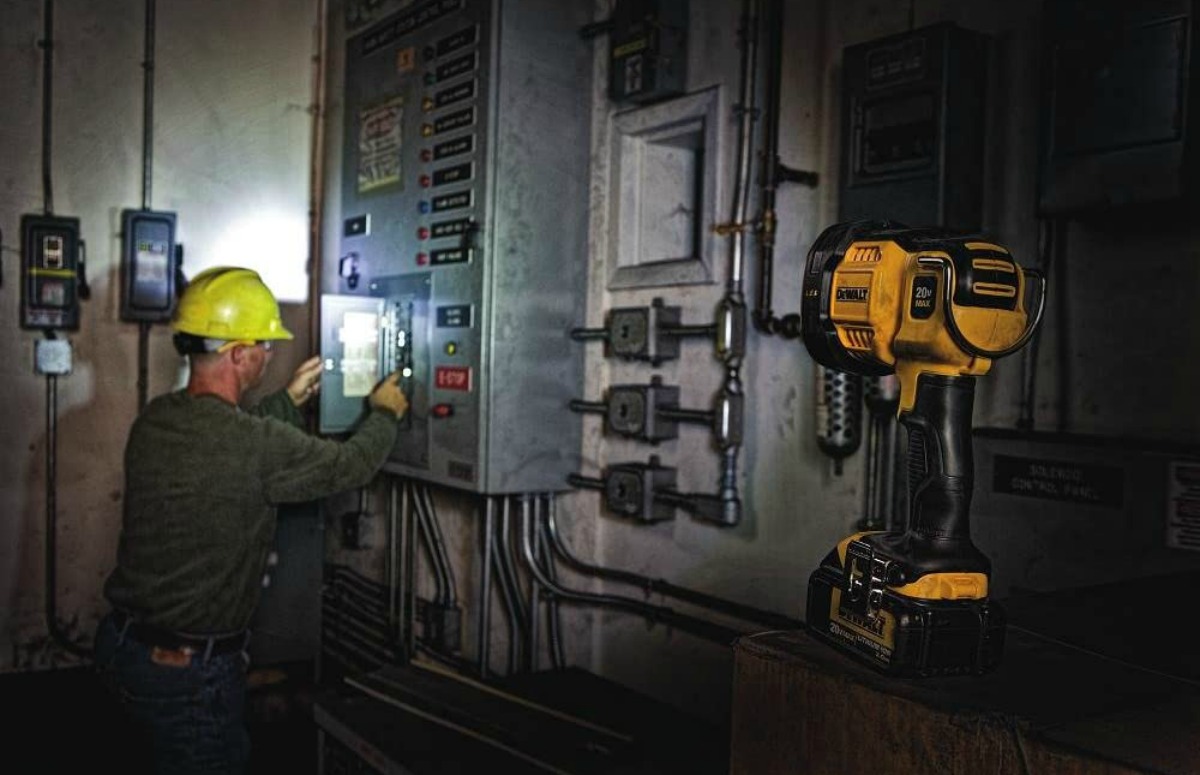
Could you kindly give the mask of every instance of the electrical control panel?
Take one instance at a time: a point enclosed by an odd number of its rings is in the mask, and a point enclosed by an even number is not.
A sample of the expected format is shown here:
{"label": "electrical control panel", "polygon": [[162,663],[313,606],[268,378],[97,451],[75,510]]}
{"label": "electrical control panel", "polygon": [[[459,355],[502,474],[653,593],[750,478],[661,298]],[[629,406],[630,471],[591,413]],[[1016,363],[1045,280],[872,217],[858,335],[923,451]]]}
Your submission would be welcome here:
{"label": "electrical control panel", "polygon": [[682,94],[686,87],[688,0],[616,0],[612,16],[612,29],[610,33],[609,98],[617,102],[627,101],[646,103]]}
{"label": "electrical control panel", "polygon": [[839,220],[890,219],[912,226],[936,225],[976,230],[981,224],[988,37],[945,23],[845,48],[843,68],[843,149]]}
{"label": "electrical control panel", "polygon": [[1196,57],[1192,49],[1200,24],[1196,0],[1160,0],[1132,3],[1117,0],[1051,0],[1045,4],[1045,67],[1038,209],[1046,215],[1077,214],[1131,204],[1161,203],[1195,195],[1198,149],[1195,114],[1198,93],[1195,82]]}
{"label": "electrical control panel", "polygon": [[580,0],[436,0],[412,4],[346,40],[341,188],[331,193],[339,203],[339,255],[322,276],[322,352],[325,367],[320,429],[335,434],[352,428],[374,383],[398,370],[411,404],[387,468],[395,473],[476,492],[503,493],[562,490],[579,461],[579,419],[569,409],[570,399],[581,392],[583,348],[570,339],[570,328],[580,319],[586,293],[590,47],[577,33],[591,18],[591,4]]}
{"label": "electrical control panel", "polygon": [[54,329],[75,330],[79,328],[81,279],[82,248],[79,219],[27,214],[21,218],[22,246],[21,327],[29,329]]}
{"label": "electrical control panel", "polygon": [[169,320],[174,310],[176,295],[177,258],[175,233],[176,213],[126,209],[122,212],[121,319],[127,321],[159,322]]}

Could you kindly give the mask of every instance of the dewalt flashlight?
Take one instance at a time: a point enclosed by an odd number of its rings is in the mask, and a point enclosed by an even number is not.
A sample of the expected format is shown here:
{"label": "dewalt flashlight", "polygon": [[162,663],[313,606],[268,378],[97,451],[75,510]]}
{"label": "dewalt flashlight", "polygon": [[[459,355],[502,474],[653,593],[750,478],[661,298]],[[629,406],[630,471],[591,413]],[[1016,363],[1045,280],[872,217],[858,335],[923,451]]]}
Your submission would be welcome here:
{"label": "dewalt flashlight", "polygon": [[[823,231],[809,252],[804,276],[802,310],[804,341],[811,355],[824,366],[865,375],[897,374],[900,382],[899,422],[907,429],[909,511],[905,523],[888,532],[859,533],[842,540],[810,577],[806,610],[812,634],[892,675],[939,675],[982,672],[998,663],[1004,641],[1004,611],[987,597],[991,563],[970,540],[969,513],[973,481],[971,429],[975,376],[987,373],[993,360],[1021,349],[1039,325],[1045,305],[1045,277],[1038,271],[1021,268],[1004,248],[978,235],[964,235],[941,229],[913,229],[888,221],[840,223]],[[1038,290],[1035,311],[1027,314],[1024,296],[1031,280]]]}

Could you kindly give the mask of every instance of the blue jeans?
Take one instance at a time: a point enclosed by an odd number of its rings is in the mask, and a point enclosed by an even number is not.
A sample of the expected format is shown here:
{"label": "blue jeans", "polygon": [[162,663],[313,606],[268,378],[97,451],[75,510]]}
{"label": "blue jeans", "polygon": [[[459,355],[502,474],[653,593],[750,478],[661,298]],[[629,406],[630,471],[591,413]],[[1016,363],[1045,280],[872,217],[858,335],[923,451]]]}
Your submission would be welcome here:
{"label": "blue jeans", "polygon": [[100,622],[95,645],[95,664],[104,684],[113,692],[151,747],[156,774],[206,773],[243,773],[248,759],[250,747],[245,722],[246,661],[238,652],[204,658],[204,654],[194,654],[187,666],[167,666],[151,661],[151,648],[118,629],[109,615]]}

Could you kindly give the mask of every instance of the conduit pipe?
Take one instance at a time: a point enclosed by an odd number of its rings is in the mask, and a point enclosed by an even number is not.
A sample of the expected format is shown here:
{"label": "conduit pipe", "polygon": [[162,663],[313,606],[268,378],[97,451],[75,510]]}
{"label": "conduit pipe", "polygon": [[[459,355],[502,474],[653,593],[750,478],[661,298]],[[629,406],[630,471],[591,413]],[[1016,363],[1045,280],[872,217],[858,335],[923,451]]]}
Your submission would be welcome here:
{"label": "conduit pipe", "polygon": [[555,510],[551,509],[547,519],[547,532],[556,554],[570,567],[583,574],[627,584],[641,588],[647,595],[656,593],[717,612],[777,629],[802,629],[806,626],[802,621],[779,614],[676,585],[662,579],[655,579],[629,571],[595,565],[585,562],[572,552],[558,528]]}
{"label": "conduit pipe", "polygon": [[694,617],[679,613],[667,607],[653,605],[636,599],[617,595],[587,593],[567,588],[555,583],[537,562],[534,552],[529,496],[523,496],[521,507],[521,545],[525,563],[536,581],[564,601],[629,611],[644,617],[653,622],[657,622],[689,632],[695,635],[727,645],[745,633]]}
{"label": "conduit pipe", "polygon": [[777,187],[780,182],[791,182],[816,187],[819,178],[816,172],[790,169],[780,162],[778,149],[779,141],[782,69],[782,37],[783,23],[782,0],[765,0],[766,10],[762,27],[766,34],[766,76],[767,80],[762,171],[760,179],[760,215],[758,219],[758,289],[753,319],[756,328],[763,333],[782,335],[787,338],[798,338],[801,334],[801,317],[795,313],[779,318],[773,312],[773,271],[775,242],[778,220],[775,208]]}

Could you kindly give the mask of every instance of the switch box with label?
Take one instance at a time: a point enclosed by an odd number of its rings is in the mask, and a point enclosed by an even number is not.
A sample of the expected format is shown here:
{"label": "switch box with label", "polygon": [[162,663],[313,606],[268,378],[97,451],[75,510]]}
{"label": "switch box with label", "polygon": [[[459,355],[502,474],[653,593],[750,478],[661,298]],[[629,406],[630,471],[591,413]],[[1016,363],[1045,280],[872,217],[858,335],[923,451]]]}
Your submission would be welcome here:
{"label": "switch box with label", "polygon": [[121,297],[120,319],[131,322],[160,322],[169,320],[174,310],[176,298],[177,257],[175,231],[176,213],[126,209],[122,214]]}
{"label": "switch box with label", "polygon": [[25,329],[45,330],[54,329],[75,330],[79,328],[80,270],[80,223],[78,219],[39,215],[23,215],[21,221],[22,243],[21,324]]}

